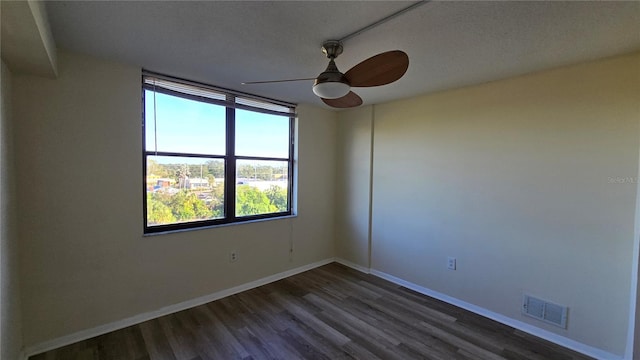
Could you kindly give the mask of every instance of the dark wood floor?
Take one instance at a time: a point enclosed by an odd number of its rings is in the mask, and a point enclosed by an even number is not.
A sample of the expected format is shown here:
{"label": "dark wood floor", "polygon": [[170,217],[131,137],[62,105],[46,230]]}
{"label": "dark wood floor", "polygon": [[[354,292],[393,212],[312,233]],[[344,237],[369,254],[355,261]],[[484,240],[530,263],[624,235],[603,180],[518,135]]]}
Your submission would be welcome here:
{"label": "dark wood floor", "polygon": [[480,316],[404,288],[371,275],[364,274],[336,263],[333,263],[301,274],[191,309],[172,314],[51,351],[30,357],[31,360],[80,359],[175,359],[183,360],[220,359],[394,359],[514,359],[585,359],[589,358]]}

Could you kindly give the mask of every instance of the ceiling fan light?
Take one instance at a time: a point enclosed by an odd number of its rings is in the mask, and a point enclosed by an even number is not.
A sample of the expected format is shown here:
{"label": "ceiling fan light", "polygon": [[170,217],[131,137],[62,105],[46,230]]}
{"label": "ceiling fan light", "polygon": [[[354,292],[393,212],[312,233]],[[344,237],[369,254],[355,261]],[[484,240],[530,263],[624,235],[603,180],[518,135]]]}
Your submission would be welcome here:
{"label": "ceiling fan light", "polygon": [[333,81],[329,82],[325,82],[317,83],[313,86],[313,92],[318,96],[322,98],[329,99],[335,99],[340,98],[348,94],[350,90],[350,86],[342,82]]}

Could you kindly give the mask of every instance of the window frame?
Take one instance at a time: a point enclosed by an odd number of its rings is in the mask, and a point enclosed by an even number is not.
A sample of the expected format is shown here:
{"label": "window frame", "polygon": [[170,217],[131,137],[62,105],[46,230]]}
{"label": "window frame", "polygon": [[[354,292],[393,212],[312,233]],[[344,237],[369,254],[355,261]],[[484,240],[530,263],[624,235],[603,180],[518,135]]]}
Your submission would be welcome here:
{"label": "window frame", "polygon": [[[249,222],[259,220],[287,217],[294,214],[294,170],[296,108],[294,104],[222,88],[202,83],[168,76],[143,70],[141,91],[142,103],[142,160],[143,182],[143,234],[151,234],[187,230],[195,230],[228,224]],[[191,221],[157,225],[148,225],[147,178],[147,160],[148,156],[190,157],[209,160],[224,160],[224,214],[222,218]],[[146,144],[146,103],[145,94],[146,90],[181,98],[225,107],[225,155],[217,155],[180,152],[148,151]],[[276,161],[288,162],[287,193],[287,210],[278,212],[254,215],[242,216],[236,216],[237,178],[237,160]],[[235,155],[236,127],[236,109],[244,110],[274,115],[287,116],[289,121],[288,158]],[[155,78],[174,83],[198,88],[202,90],[225,94],[226,98],[224,101],[203,96],[194,95],[152,85],[145,82],[146,78]],[[238,98],[259,103],[266,103],[289,108],[289,112],[285,113],[255,106],[236,103]]]}

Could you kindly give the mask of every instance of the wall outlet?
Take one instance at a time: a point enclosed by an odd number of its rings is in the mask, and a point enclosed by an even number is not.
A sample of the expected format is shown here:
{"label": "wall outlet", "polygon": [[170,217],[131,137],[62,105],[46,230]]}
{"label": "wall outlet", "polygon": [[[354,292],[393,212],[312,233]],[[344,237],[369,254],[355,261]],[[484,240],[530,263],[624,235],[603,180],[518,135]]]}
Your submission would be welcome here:
{"label": "wall outlet", "polygon": [[239,256],[238,252],[237,251],[233,251],[229,253],[229,258],[230,262],[234,262],[238,260]]}
{"label": "wall outlet", "polygon": [[454,257],[448,257],[447,260],[447,268],[451,270],[456,270],[456,258]]}

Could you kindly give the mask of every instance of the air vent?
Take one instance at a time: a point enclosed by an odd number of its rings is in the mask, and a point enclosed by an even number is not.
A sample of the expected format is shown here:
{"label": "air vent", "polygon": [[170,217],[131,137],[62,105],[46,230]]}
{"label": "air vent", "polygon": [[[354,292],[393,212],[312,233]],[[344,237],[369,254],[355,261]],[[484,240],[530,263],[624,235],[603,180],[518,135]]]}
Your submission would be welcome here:
{"label": "air vent", "polygon": [[522,311],[523,314],[563,328],[566,328],[568,310],[566,306],[559,305],[540,299],[525,294],[523,298]]}

